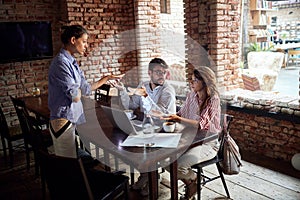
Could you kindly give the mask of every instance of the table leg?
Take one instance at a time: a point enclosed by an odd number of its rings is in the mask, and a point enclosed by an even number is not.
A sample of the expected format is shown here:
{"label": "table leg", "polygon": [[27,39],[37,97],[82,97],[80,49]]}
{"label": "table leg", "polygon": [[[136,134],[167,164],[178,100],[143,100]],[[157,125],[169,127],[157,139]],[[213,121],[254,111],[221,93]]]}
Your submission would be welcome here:
{"label": "table leg", "polygon": [[170,176],[171,184],[170,182],[171,190],[171,199],[173,200],[177,200],[178,198],[178,186],[177,169],[177,161],[176,158],[174,162],[170,164]]}
{"label": "table leg", "polygon": [[134,168],[131,164],[130,166],[130,173],[131,185],[133,185],[135,181],[134,178]]}
{"label": "table leg", "polygon": [[109,167],[110,159],[109,152],[108,154],[105,150],[104,152],[104,156],[105,170],[109,172],[111,171],[111,168]]}
{"label": "table leg", "polygon": [[158,171],[156,170],[154,171],[148,172],[149,188],[149,192],[150,198],[148,199],[153,200],[159,199],[158,198],[158,175],[157,177]]}

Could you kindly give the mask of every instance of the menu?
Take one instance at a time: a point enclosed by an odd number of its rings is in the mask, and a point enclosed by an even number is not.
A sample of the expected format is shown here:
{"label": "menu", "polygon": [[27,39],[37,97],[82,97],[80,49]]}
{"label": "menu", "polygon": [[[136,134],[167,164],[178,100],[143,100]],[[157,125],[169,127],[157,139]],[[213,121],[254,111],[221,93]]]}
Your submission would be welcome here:
{"label": "menu", "polygon": [[173,148],[177,148],[179,141],[181,137],[182,133],[154,133],[152,134],[146,134],[132,135],[128,136],[124,142],[119,145],[123,146],[127,146],[128,147],[132,146],[139,147],[156,147]]}

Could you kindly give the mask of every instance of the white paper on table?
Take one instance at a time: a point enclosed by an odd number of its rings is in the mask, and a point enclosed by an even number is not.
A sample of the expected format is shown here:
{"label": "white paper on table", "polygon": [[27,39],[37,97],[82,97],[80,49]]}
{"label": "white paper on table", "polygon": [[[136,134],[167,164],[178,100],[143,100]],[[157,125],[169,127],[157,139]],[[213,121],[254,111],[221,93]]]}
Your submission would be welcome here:
{"label": "white paper on table", "polygon": [[[122,141],[124,142],[119,145],[123,146],[128,146],[145,147],[143,146],[152,147],[158,147],[173,148],[177,148],[178,144],[182,134],[180,133],[152,133],[154,134],[150,134],[144,135],[143,134],[137,135],[131,135],[127,137],[125,141]],[[152,144],[148,146],[146,144]]]}

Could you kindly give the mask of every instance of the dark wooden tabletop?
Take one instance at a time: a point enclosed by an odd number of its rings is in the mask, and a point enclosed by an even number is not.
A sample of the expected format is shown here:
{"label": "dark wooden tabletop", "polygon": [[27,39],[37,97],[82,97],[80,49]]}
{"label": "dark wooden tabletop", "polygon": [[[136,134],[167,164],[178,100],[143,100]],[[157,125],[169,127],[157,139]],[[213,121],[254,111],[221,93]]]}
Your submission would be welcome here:
{"label": "dark wooden tabletop", "polygon": [[49,120],[50,116],[50,111],[48,108],[48,95],[42,95],[40,96],[33,96],[21,97],[20,99],[24,101],[27,109],[32,112],[36,114],[36,115],[48,120]]}
{"label": "dark wooden tabletop", "polygon": [[[24,101],[27,109],[32,112],[39,116],[44,117],[42,118],[50,120],[50,111],[48,107],[48,95],[43,95],[39,96],[33,96],[21,97],[20,99]],[[87,97],[82,97],[81,100],[83,105],[83,109],[86,110],[92,109],[98,107],[99,107],[103,104],[102,103],[94,100]]]}

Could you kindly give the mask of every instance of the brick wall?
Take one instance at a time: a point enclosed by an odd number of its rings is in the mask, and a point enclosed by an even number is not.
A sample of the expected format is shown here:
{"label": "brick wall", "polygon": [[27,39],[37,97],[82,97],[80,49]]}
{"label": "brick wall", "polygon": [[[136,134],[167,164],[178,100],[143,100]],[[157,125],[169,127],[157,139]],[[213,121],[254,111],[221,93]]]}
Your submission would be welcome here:
{"label": "brick wall", "polygon": [[161,57],[160,44],[160,32],[156,29],[159,25],[160,21],[160,0],[136,0],[134,6],[135,10],[134,10],[136,18],[136,35],[138,54],[138,64],[139,68],[138,73],[139,81],[149,80],[148,71],[148,64],[151,59],[155,57]]}
{"label": "brick wall", "polygon": [[230,130],[231,136],[235,139],[241,150],[252,152],[272,158],[289,162],[294,154],[299,153],[300,149],[300,123],[294,122],[291,118],[286,115],[280,118],[280,114],[276,115],[277,119],[273,116],[267,116],[267,112],[262,111],[248,110],[248,112],[244,109],[238,109],[238,110],[229,108],[226,112],[234,116],[234,120],[231,124]]}
{"label": "brick wall", "polygon": [[241,150],[256,153],[280,160],[289,161],[294,154],[300,152],[300,106],[297,97],[288,97],[284,95],[268,93],[265,92],[257,93],[257,91],[252,91],[241,89],[235,89],[237,90],[228,91],[222,94],[221,93],[222,104],[226,112],[232,114],[234,117],[233,123],[231,123],[230,130],[232,136],[237,142]]}
{"label": "brick wall", "polygon": [[[79,57],[78,60],[87,79],[90,82],[97,80],[102,76],[108,74],[117,74],[129,71],[135,71],[130,73],[125,77],[125,81],[130,79],[134,84],[138,82],[138,77],[135,76],[137,69],[136,52],[135,35],[129,35],[133,32],[122,34],[125,31],[131,30],[135,27],[133,1],[117,0],[107,0],[102,3],[95,3],[84,1],[47,1],[34,0],[30,1],[2,1],[0,8],[1,15],[0,21],[50,21],[52,26],[54,55],[58,52],[61,46],[60,37],[60,28],[62,25],[77,24],[83,25],[90,32],[89,45],[89,57]],[[0,85],[0,103],[6,115],[9,124],[14,124],[18,123],[9,95],[19,96],[31,95],[25,91],[30,91],[34,83],[40,88],[42,93],[47,92],[47,80],[48,68],[52,59],[46,59],[42,60],[1,64],[0,69],[1,80]],[[126,44],[119,42],[126,37]]]}
{"label": "brick wall", "polygon": [[[188,73],[191,74],[191,69],[196,66],[203,65],[210,65],[212,69],[216,72],[220,90],[231,90],[229,89],[237,88],[240,82],[240,77],[238,77],[240,56],[240,45],[239,41],[240,29],[240,2],[237,0],[226,0],[222,1],[214,0],[209,1],[199,0],[201,1],[185,0],[185,15],[186,31],[188,35],[193,41],[188,40],[187,49]],[[195,47],[194,41],[198,42],[202,47]],[[206,53],[205,49],[209,50]]]}
{"label": "brick wall", "polygon": [[[7,117],[8,124],[16,124],[18,121],[14,109],[10,100],[9,95],[16,96],[21,96],[30,95],[31,88],[36,84],[40,88],[43,94],[47,89],[47,81],[48,67],[50,64],[51,59],[45,59],[43,60],[31,61],[0,64],[0,103]],[[1,1],[0,6],[0,21],[2,22],[11,21],[9,22],[18,21],[48,21],[52,22],[53,38],[53,46],[54,52],[57,52],[60,46],[59,39],[59,25],[58,21],[62,19],[61,12],[62,4],[56,2],[52,0],[45,1],[33,0],[31,1]]]}
{"label": "brick wall", "polygon": [[[132,1],[118,0],[107,0],[100,2],[88,1],[84,0],[78,1],[67,0],[58,2],[54,1],[44,1],[34,0],[29,2],[25,1],[2,1],[0,11],[5,14],[0,18],[1,21],[22,21],[45,20],[52,21],[54,50],[55,55],[60,49],[60,29],[61,25],[80,24],[87,28],[90,34],[89,43],[89,56],[77,58],[83,70],[88,81],[92,82],[107,74],[117,74],[127,72],[124,81],[130,85],[135,85],[143,79],[148,79],[147,66],[151,58],[160,56],[163,48],[161,32],[157,31],[158,27],[181,30],[182,32],[183,22],[177,23],[183,17],[175,14],[178,12],[183,13],[183,8],[179,6],[183,1],[174,1],[170,8],[171,15],[160,14],[159,0],[146,0]],[[213,0],[208,3],[203,1],[199,10],[195,5],[199,1],[184,1],[187,24],[185,28],[193,41],[208,46],[210,54],[218,66],[214,68],[218,73],[218,77],[222,84],[225,80],[230,84],[234,83],[236,60],[237,54],[232,55],[235,51],[236,31],[235,24],[229,29],[222,29],[224,25],[229,23],[238,12],[234,2],[227,2],[219,3]],[[20,96],[29,95],[24,92],[24,88],[32,88],[34,83],[45,92],[47,88],[47,74],[51,59],[45,60],[15,63],[9,63],[1,66],[1,93],[1,104],[4,104],[6,114],[12,116],[12,108],[9,99],[9,95]],[[188,53],[195,52],[191,56],[197,56],[197,49],[190,48]],[[217,51],[220,46],[224,51]],[[181,40],[177,46],[182,46]],[[226,14],[220,16],[222,12]],[[229,74],[228,70],[233,70]],[[197,27],[200,22],[200,28]],[[226,33],[231,31],[231,34]]]}
{"label": "brick wall", "polygon": [[[147,66],[151,58],[160,56],[165,47],[164,40],[157,28],[173,29],[182,36],[183,28],[182,16],[175,14],[185,12],[186,24],[185,29],[192,41],[208,47],[209,53],[217,64],[214,68],[218,73],[218,78],[222,84],[234,84],[236,63],[238,54],[233,54],[238,48],[234,45],[236,41],[236,24],[231,24],[234,15],[238,15],[238,8],[233,1],[230,6],[227,2],[219,3],[215,1],[206,2],[190,1],[184,1],[185,11],[182,6],[182,1],[174,1],[171,7],[169,15],[160,13],[159,0],[152,1],[146,0],[133,1],[117,0],[107,0],[97,4],[92,1],[76,1],[68,0],[58,2],[33,0],[29,2],[25,1],[2,1],[0,10],[4,15],[0,16],[0,21],[26,21],[43,20],[52,21],[54,54],[60,50],[60,29],[61,25],[80,24],[87,28],[90,34],[89,43],[89,57],[77,57],[88,81],[92,82],[107,74],[117,74],[127,72],[124,81],[130,85],[135,85],[143,79],[148,79]],[[5,109],[6,114],[13,116],[13,110],[8,95],[21,96],[28,95],[23,88],[31,89],[34,83],[42,89],[42,93],[46,92],[48,67],[51,60],[46,60],[12,63],[1,65],[1,104]],[[196,60],[199,48],[191,48],[185,53],[190,53],[188,60]],[[182,46],[183,39],[177,43],[172,41],[173,37],[169,36],[169,44],[173,42],[174,47]],[[233,26],[230,30],[222,27],[229,24]],[[222,51],[216,50],[223,47]],[[170,57],[166,59],[173,61]],[[202,52],[206,57],[206,52]]]}
{"label": "brick wall", "polygon": [[68,17],[67,21],[71,24],[81,24],[88,30],[89,34],[89,40],[88,40],[90,48],[88,57],[82,57],[78,58],[80,66],[85,73],[86,78],[90,82],[97,80],[104,75],[125,73],[125,72],[129,71],[124,79],[127,84],[131,79],[132,83],[138,83],[138,77],[133,75],[137,72],[136,65],[137,67],[137,57],[135,39],[135,32],[133,31],[135,27],[134,12],[134,8],[133,1],[119,0],[105,0],[100,3],[95,1],[77,1],[67,0],[67,13]]}

